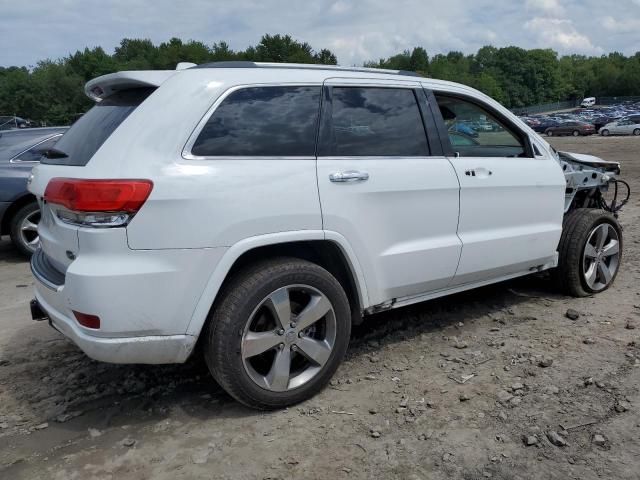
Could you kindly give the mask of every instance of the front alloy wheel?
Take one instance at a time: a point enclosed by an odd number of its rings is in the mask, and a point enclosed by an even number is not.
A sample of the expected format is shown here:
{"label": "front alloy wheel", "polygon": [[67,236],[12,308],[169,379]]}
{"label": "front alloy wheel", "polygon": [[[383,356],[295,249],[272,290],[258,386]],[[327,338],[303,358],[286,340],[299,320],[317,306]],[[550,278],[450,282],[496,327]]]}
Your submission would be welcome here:
{"label": "front alloy wheel", "polygon": [[621,266],[623,247],[622,230],[616,218],[609,213],[599,209],[575,209],[567,214],[563,222],[563,228],[558,250],[558,267],[552,271],[552,277],[558,287],[564,292],[573,296],[582,297],[602,292],[612,285]]}
{"label": "front alloy wheel", "polygon": [[618,233],[614,227],[607,223],[601,223],[592,229],[585,246],[583,257],[583,277],[587,285],[594,293],[605,289],[611,282],[617,272],[620,256],[620,243]]}

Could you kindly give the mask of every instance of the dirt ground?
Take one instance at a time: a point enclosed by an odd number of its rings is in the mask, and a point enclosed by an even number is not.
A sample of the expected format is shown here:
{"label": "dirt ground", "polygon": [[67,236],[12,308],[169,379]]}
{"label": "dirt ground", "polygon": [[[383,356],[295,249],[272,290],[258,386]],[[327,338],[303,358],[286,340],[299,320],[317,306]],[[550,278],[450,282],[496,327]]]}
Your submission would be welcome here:
{"label": "dirt ground", "polygon": [[[163,479],[190,478],[235,479],[485,479],[640,479],[640,142],[640,138],[590,138],[553,138],[558,149],[594,154],[622,162],[624,175],[637,193],[622,213],[626,253],[614,288],[594,298],[574,299],[553,293],[543,276],[525,278],[375,316],[355,330],[347,358],[328,389],[304,404],[279,412],[259,413],[240,406],[217,387],[200,360],[176,366],[116,366],[94,362],[45,324],[30,321],[28,309],[32,283],[28,266],[6,242],[0,243],[0,478],[103,479]],[[575,321],[564,315],[570,307],[581,314]]]}

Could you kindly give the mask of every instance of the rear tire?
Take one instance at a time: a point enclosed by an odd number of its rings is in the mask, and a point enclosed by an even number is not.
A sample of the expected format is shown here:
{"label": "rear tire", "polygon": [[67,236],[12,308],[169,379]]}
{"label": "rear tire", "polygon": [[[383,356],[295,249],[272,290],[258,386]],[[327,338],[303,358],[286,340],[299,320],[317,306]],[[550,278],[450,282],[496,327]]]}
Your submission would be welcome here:
{"label": "rear tire", "polygon": [[[563,229],[558,249],[559,255],[559,263],[557,268],[552,271],[552,278],[557,288],[564,293],[577,297],[583,297],[604,291],[612,285],[619,270],[622,258],[623,247],[622,230],[616,218],[608,212],[596,209],[576,209],[567,214],[563,222]],[[599,234],[606,231],[608,235],[603,239],[602,244],[598,245]]]}
{"label": "rear tire", "polygon": [[546,132],[546,136],[552,137],[554,134],[552,130],[547,130]]}
{"label": "rear tire", "polygon": [[38,204],[35,201],[20,208],[12,217],[10,223],[10,237],[13,243],[24,256],[29,257],[34,253],[39,244],[39,237],[36,229],[40,219],[40,212]]}
{"label": "rear tire", "polygon": [[576,137],[580,136],[580,132],[576,130],[575,129],[572,133],[574,137]]}
{"label": "rear tire", "polygon": [[640,136],[640,129],[634,129],[633,131],[633,135],[636,136]]}
{"label": "rear tire", "polygon": [[[224,288],[210,316],[205,339],[204,354],[206,362],[214,378],[233,398],[250,407],[265,410],[284,408],[308,399],[324,388],[340,365],[348,346],[351,328],[351,315],[348,299],[340,283],[325,269],[313,263],[295,258],[277,258],[252,265],[235,274]],[[317,320],[312,320],[326,309],[326,313]],[[256,344],[257,338],[267,343]]]}

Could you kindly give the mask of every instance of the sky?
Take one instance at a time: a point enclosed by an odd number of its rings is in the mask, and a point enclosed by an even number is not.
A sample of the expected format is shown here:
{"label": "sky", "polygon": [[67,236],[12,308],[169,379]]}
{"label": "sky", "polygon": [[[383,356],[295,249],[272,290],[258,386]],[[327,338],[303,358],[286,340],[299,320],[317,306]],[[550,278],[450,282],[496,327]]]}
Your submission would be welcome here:
{"label": "sky", "polygon": [[552,48],[562,54],[571,53],[598,55],[616,51],[629,55],[640,50],[640,0],[306,0],[0,0],[0,66],[32,66],[42,59],[59,59],[85,47],[101,46],[110,54],[122,38],[149,38],[156,44],[174,37],[197,40],[210,44],[224,40],[236,51],[258,43],[263,34],[289,34],[298,40],[308,42],[316,51],[327,47],[336,54],[340,65],[359,65],[368,60],[377,60],[416,46],[423,46],[430,55],[456,50],[471,54],[484,45],[505,46],[514,45],[526,48]]}

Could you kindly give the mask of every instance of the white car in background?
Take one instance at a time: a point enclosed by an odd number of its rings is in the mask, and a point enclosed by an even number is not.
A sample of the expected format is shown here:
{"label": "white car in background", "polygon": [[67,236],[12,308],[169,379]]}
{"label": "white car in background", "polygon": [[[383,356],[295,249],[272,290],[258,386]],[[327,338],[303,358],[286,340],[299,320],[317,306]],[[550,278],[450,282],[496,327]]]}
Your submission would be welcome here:
{"label": "white car in background", "polygon": [[596,105],[596,98],[594,97],[588,97],[583,99],[580,105],[581,107],[586,108],[591,107]]}
{"label": "white car in background", "polygon": [[600,135],[604,136],[615,135],[629,135],[640,136],[640,121],[629,118],[612,122],[605,125],[599,130]]}
{"label": "white car in background", "polygon": [[[33,171],[29,188],[41,204],[40,247],[31,259],[36,298],[31,304],[33,319],[45,319],[94,359],[118,363],[179,363],[202,351],[213,376],[228,393],[248,406],[263,409],[281,408],[310,398],[327,384],[347,351],[351,328],[368,315],[548,269],[563,292],[579,296],[593,295],[610,287],[618,271],[622,252],[622,230],[613,214],[625,202],[607,203],[602,195],[619,172],[619,164],[584,155],[556,153],[552,147],[503,106],[470,87],[396,71],[305,65],[221,62],[173,71],[120,72],[93,79],[84,90],[98,103],[77,121]],[[459,120],[488,121],[501,127],[472,139],[446,126]]]}

